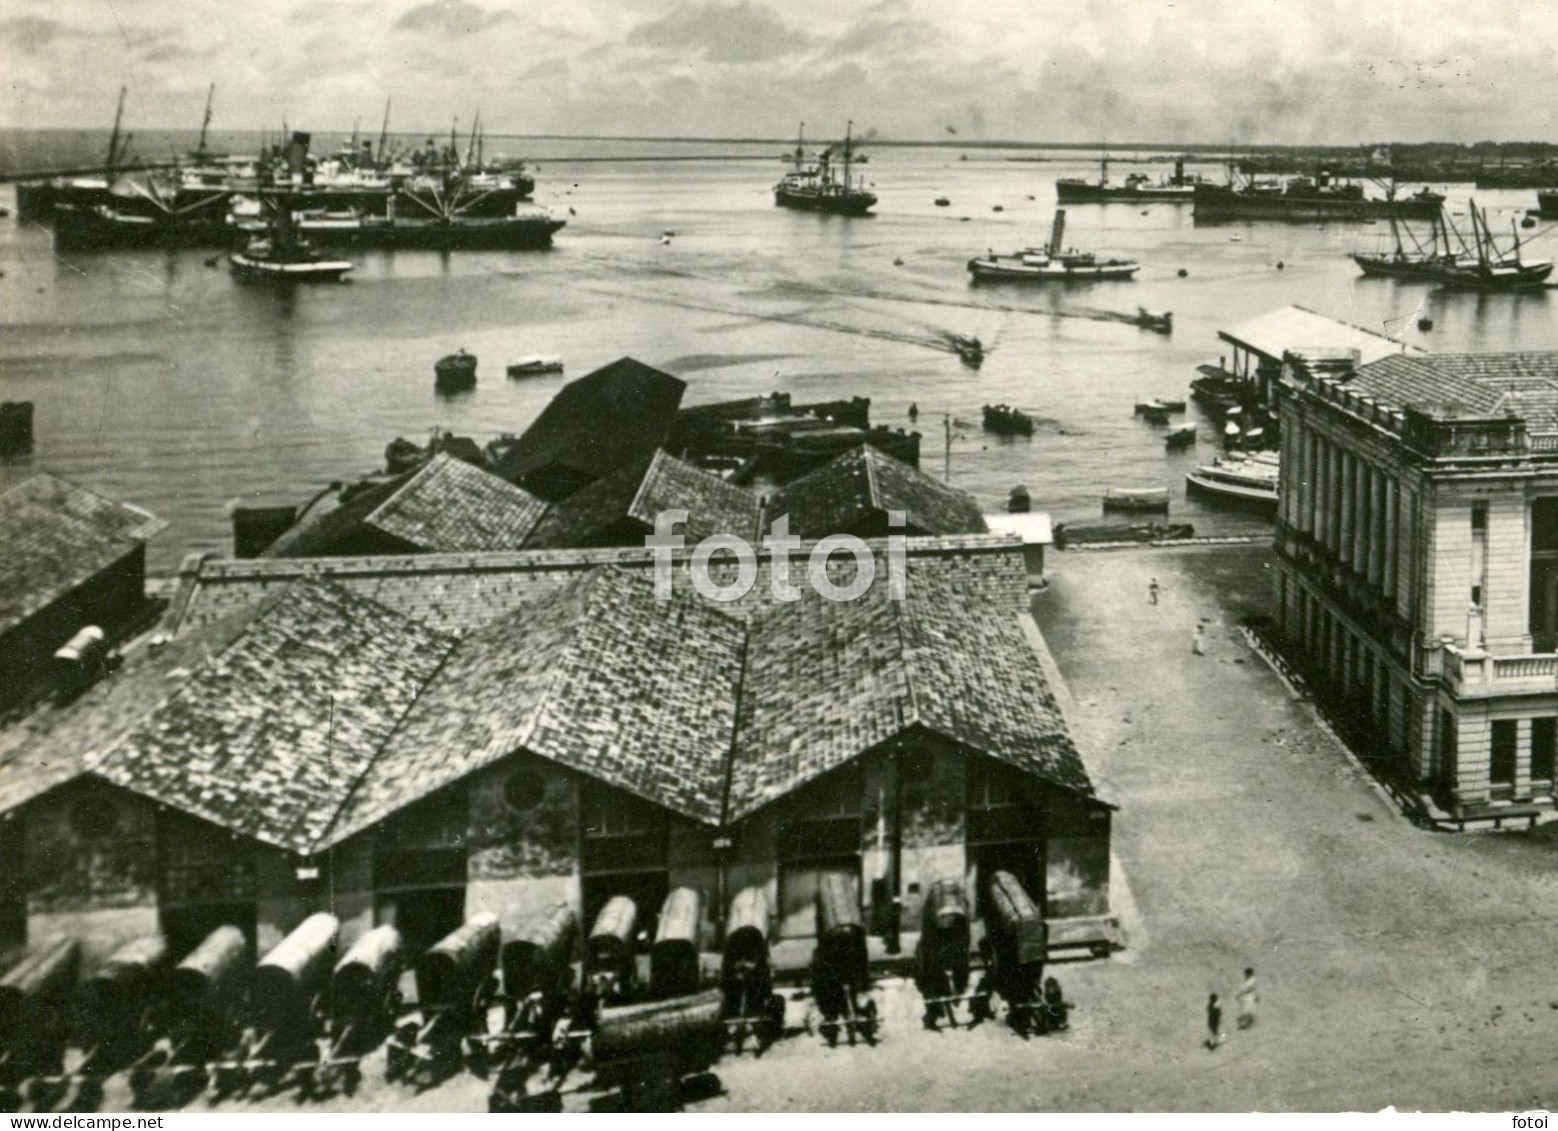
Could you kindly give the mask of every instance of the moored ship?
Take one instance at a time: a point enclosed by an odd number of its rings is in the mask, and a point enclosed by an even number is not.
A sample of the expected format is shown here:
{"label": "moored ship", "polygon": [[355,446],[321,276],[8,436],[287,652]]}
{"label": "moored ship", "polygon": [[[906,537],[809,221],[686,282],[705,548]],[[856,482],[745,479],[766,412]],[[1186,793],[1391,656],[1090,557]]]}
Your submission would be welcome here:
{"label": "moored ship", "polygon": [[1219,457],[1209,465],[1198,466],[1186,475],[1187,488],[1253,509],[1274,512],[1278,502],[1279,458],[1272,452],[1248,457]]}
{"label": "moored ship", "polygon": [[1426,187],[1405,198],[1368,198],[1360,184],[1338,183],[1323,172],[1312,178],[1293,178],[1279,184],[1252,180],[1240,185],[1196,184],[1193,189],[1194,218],[1198,223],[1237,220],[1273,220],[1289,222],[1307,222],[1333,220],[1358,221],[1395,216],[1399,219],[1432,219],[1438,212],[1445,198]]}
{"label": "moored ship", "polygon": [[844,215],[866,215],[877,202],[877,196],[865,188],[863,178],[852,178],[850,170],[854,160],[852,142],[852,121],[847,127],[841,162],[842,172],[836,172],[831,159],[832,147],[824,148],[814,165],[805,163],[802,132],[794,157],[795,169],[784,176],[774,187],[775,204],[785,207]]}
{"label": "moored ship", "polygon": [[1129,173],[1121,184],[1110,183],[1108,172],[1108,156],[1101,158],[1101,170],[1099,181],[1090,181],[1080,178],[1059,178],[1056,183],[1058,201],[1062,204],[1128,202],[1193,203],[1195,185],[1202,182],[1202,177],[1185,175],[1183,158],[1175,159],[1173,175],[1155,181],[1141,173]]}

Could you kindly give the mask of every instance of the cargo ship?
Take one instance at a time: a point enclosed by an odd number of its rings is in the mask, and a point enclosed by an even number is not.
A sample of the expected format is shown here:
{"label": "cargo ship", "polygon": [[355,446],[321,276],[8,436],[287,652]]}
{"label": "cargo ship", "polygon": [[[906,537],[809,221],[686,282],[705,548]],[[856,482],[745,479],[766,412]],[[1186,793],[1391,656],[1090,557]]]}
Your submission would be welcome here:
{"label": "cargo ship", "polygon": [[1108,174],[1108,159],[1106,155],[1101,160],[1101,173],[1098,181],[1090,181],[1079,178],[1061,178],[1056,181],[1057,196],[1060,204],[1127,202],[1131,203],[1148,202],[1191,204],[1194,199],[1194,185],[1205,182],[1198,176],[1186,176],[1183,158],[1175,159],[1173,175],[1154,181],[1142,173],[1129,173],[1121,184],[1111,184]]}
{"label": "cargo ship", "polygon": [[1272,220],[1288,222],[1357,221],[1388,218],[1429,220],[1438,214],[1445,197],[1425,187],[1405,198],[1368,198],[1359,184],[1334,182],[1325,172],[1313,178],[1294,178],[1282,183],[1251,181],[1241,185],[1196,184],[1193,188],[1194,220],[1199,223],[1247,220]]}
{"label": "cargo ship", "polygon": [[815,164],[809,165],[805,162],[802,131],[794,157],[795,168],[784,176],[774,187],[775,204],[783,207],[844,215],[858,216],[868,214],[878,201],[877,196],[865,188],[864,179],[851,177],[851,165],[854,160],[852,142],[852,121],[847,126],[841,161],[842,171],[837,173],[831,160],[832,147],[825,148],[819,155]]}

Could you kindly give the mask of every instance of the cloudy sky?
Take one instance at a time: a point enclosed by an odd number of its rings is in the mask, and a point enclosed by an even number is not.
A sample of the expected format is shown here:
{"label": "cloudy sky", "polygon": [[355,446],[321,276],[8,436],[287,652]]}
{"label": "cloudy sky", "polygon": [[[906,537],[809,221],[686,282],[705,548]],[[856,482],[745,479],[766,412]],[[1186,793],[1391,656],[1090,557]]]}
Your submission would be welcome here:
{"label": "cloudy sky", "polygon": [[804,119],[822,130],[847,118],[886,137],[1066,140],[1345,143],[1385,140],[1558,140],[1553,93],[1558,46],[1558,5],[1532,0],[795,0],[0,0],[0,74],[8,88],[0,126],[105,127],[121,83],[130,89],[127,118],[139,129],[198,125],[208,82],[217,82],[216,126],[257,129],[285,120],[323,131],[377,126],[386,94],[394,97],[394,129],[432,130],[480,109],[490,132],[785,137]]}

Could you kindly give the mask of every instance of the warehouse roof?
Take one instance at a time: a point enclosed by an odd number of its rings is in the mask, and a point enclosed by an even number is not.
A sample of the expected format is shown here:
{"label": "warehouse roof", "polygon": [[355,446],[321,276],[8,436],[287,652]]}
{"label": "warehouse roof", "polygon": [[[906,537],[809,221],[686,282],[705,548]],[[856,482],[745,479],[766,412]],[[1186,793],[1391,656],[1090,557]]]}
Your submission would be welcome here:
{"label": "warehouse roof", "polygon": [[358,552],[364,543],[398,546],[404,552],[470,552],[518,549],[546,511],[546,503],[523,489],[466,461],[439,452],[414,472],[366,489],[325,514],[284,534],[266,554],[271,557],[303,557]]}
{"label": "warehouse roof", "polygon": [[513,483],[554,466],[568,469],[591,481],[609,474],[637,457],[651,453],[664,440],[676,416],[686,385],[682,380],[626,356],[564,386],[524,433],[501,455],[497,472]]}
{"label": "warehouse roof", "polygon": [[866,528],[886,528],[888,511],[905,512],[907,534],[937,534],[984,533],[987,528],[979,507],[972,497],[870,446],[863,445],[841,455],[783,488],[768,503],[769,521],[787,514],[789,534],[811,539]]}
{"label": "warehouse roof", "polygon": [[7,631],[104,571],[163,528],[166,524],[143,510],[104,497],[74,483],[42,470],[0,478],[0,632]]}
{"label": "warehouse roof", "polygon": [[552,507],[535,528],[526,544],[530,548],[560,548],[612,544],[621,538],[640,545],[644,534],[653,530],[657,516],[666,510],[685,509],[689,516],[682,530],[689,546],[714,534],[730,534],[747,539],[756,538],[760,503],[755,495],[660,449],[625,468],[587,486]]}
{"label": "warehouse roof", "polygon": [[916,725],[1063,787],[1091,795],[1092,786],[1039,661],[1011,613],[966,598],[956,587],[928,577],[911,588],[907,601],[890,601],[886,586],[877,586],[855,601],[836,602],[806,591],[798,602],[768,606],[752,619],[733,762],[728,820],[737,820]]}
{"label": "warehouse roof", "polygon": [[727,755],[734,723],[744,635],[742,622],[687,595],[657,601],[651,578],[604,567],[466,637],[387,744],[330,836],[336,841],[482,766],[521,748],[638,795],[672,811],[712,824],[720,820]]}

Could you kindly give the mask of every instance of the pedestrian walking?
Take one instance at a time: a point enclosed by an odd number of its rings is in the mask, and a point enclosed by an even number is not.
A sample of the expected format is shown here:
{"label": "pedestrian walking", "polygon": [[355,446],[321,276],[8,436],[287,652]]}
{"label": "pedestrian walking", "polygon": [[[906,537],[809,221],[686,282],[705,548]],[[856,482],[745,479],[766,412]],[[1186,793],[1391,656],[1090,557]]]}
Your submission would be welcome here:
{"label": "pedestrian walking", "polygon": [[1160,588],[1157,580],[1154,576],[1150,581],[1148,588],[1149,603],[1154,606],[1158,605]]}
{"label": "pedestrian walking", "polygon": [[1237,1024],[1239,1029],[1248,1029],[1254,1025],[1256,1018],[1256,1006],[1259,999],[1255,970],[1251,967],[1244,970],[1244,978],[1238,993],[1238,1017]]}
{"label": "pedestrian walking", "polygon": [[1205,632],[1203,624],[1197,623],[1194,630],[1192,645],[1193,654],[1200,656],[1205,656]]}
{"label": "pedestrian walking", "polygon": [[1206,1042],[1206,1047],[1210,1050],[1214,1050],[1219,1047],[1224,1038],[1222,1031],[1222,1009],[1216,993],[1210,995],[1206,1010],[1209,1035]]}

